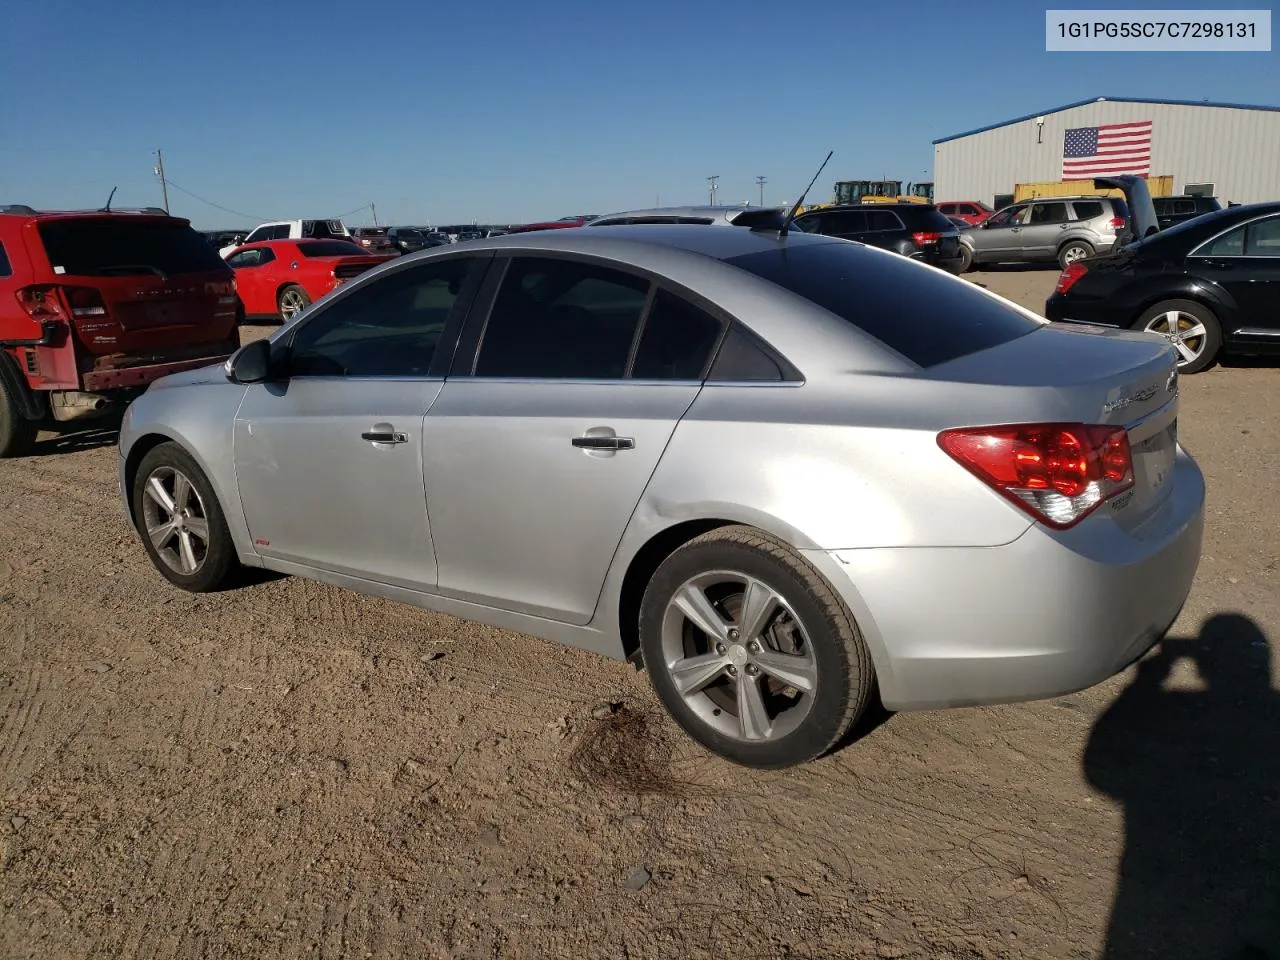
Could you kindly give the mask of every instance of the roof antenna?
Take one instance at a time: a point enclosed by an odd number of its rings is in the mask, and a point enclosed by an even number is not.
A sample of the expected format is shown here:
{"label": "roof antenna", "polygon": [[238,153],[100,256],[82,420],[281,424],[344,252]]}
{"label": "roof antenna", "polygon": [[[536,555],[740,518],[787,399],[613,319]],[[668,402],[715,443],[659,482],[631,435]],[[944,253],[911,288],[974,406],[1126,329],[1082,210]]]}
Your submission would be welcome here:
{"label": "roof antenna", "polygon": [[110,206],[115,193],[119,186],[114,186],[104,207],[100,209],[100,212],[110,212]]}
{"label": "roof antenna", "polygon": [[830,151],[804,191],[789,211],[777,233],[780,238],[787,235],[789,226],[796,216],[798,211],[803,204],[807,194],[820,175],[835,151]]}

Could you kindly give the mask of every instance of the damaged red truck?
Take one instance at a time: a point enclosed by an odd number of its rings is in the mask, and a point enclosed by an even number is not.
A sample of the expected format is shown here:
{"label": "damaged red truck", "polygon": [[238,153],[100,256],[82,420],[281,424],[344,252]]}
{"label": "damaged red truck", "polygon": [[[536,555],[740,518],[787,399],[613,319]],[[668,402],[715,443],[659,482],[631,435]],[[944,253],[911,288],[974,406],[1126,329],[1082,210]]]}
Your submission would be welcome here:
{"label": "damaged red truck", "polygon": [[184,219],[169,216],[162,210],[38,211],[26,206],[0,206],[0,458],[22,456],[30,452],[41,423],[50,417],[60,422],[104,415],[122,407],[152,381],[170,373],[222,361],[239,346],[234,273],[205,238]]}

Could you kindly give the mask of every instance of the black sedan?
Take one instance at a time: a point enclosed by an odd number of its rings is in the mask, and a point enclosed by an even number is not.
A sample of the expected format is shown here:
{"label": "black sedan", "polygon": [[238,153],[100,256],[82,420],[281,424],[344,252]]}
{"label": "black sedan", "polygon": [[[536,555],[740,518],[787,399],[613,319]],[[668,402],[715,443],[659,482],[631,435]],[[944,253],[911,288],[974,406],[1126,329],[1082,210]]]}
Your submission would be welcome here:
{"label": "black sedan", "polygon": [[1162,335],[1177,347],[1181,372],[1192,374],[1210,367],[1220,354],[1254,355],[1280,353],[1280,201],[1231,207],[1188,220],[1106,255],[1076,261],[1062,270],[1055,292],[1046,303],[1045,315],[1051,320],[1137,329]]}

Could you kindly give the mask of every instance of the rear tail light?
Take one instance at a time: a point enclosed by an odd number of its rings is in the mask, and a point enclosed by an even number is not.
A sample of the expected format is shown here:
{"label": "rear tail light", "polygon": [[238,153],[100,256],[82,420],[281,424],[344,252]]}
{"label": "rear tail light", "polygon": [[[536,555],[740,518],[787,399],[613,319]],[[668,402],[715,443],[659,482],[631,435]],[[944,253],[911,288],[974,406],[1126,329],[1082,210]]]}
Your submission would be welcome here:
{"label": "rear tail light", "polygon": [[99,291],[91,287],[64,287],[63,292],[73,316],[80,318],[100,316],[105,316],[107,312],[105,303]]}
{"label": "rear tail light", "polygon": [[1118,230],[1122,228],[1127,224],[1123,217],[1114,217],[1109,220],[1111,227]]}
{"label": "rear tail light", "polygon": [[17,300],[25,312],[33,320],[41,323],[67,320],[64,309],[57,296],[57,287],[53,285],[34,285],[21,288],[16,291]]}
{"label": "rear tail light", "polygon": [[1061,272],[1055,287],[1055,293],[1064,294],[1082,277],[1088,272],[1088,268],[1079,262],[1073,262],[1065,267]]}
{"label": "rear tail light", "polygon": [[914,232],[912,236],[913,241],[919,246],[937,243],[942,239],[942,232]]}
{"label": "rear tail light", "polygon": [[970,428],[943,431],[937,439],[942,449],[986,484],[1038,520],[1061,530],[1076,525],[1101,504],[1134,486],[1133,460],[1126,429],[1116,427],[1078,424],[1033,424]]}

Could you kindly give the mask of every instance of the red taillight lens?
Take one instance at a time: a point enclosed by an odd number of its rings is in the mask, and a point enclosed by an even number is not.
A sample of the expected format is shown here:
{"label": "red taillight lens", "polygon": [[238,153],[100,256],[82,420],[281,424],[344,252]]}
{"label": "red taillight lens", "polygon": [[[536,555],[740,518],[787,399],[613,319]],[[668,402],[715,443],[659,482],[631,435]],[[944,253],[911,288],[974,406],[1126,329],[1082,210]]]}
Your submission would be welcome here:
{"label": "red taillight lens", "polygon": [[1111,226],[1115,229],[1122,229],[1126,224],[1124,217],[1113,217],[1110,221]]}
{"label": "red taillight lens", "polygon": [[942,236],[941,232],[916,232],[912,234],[913,241],[920,246],[937,243],[941,240]]}
{"label": "red taillight lens", "polygon": [[1039,520],[1060,529],[1073,526],[1107,500],[1134,486],[1133,460],[1126,429],[1116,427],[1075,424],[1034,424],[956,429],[942,432],[937,440],[942,449],[988,485]]}
{"label": "red taillight lens", "polygon": [[1060,274],[1054,291],[1059,294],[1064,294],[1082,277],[1088,272],[1088,268],[1079,262],[1073,262],[1064,268]]}
{"label": "red taillight lens", "polygon": [[28,316],[33,320],[39,322],[63,321],[66,319],[63,307],[58,298],[56,285],[34,285],[21,288],[16,291],[17,300]]}
{"label": "red taillight lens", "polygon": [[89,287],[63,287],[63,293],[74,317],[84,317],[105,316],[107,312],[105,303],[99,290]]}

